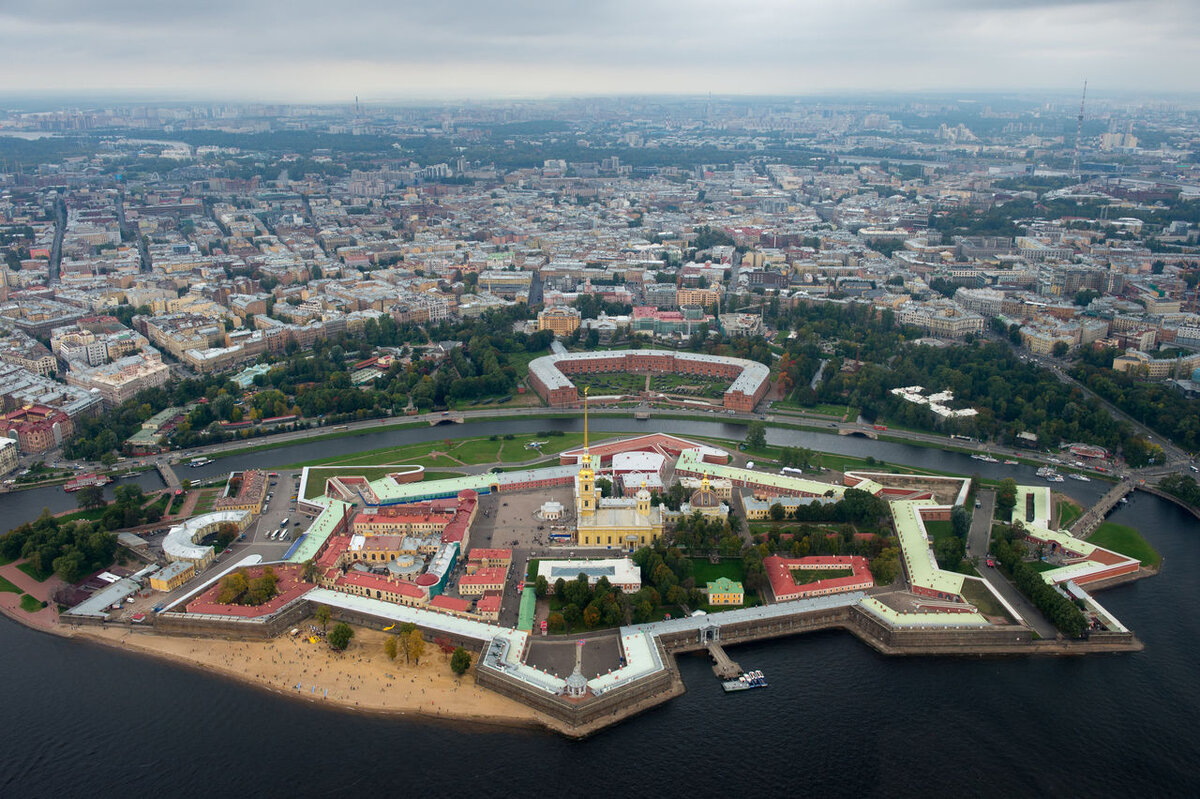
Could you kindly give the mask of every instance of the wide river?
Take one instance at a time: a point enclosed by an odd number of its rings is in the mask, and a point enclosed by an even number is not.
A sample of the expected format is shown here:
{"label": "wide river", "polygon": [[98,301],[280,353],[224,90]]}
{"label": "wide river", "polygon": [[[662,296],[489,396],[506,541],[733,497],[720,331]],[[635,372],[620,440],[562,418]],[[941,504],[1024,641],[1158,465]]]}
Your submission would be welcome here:
{"label": "wide river", "polygon": [[[367,795],[382,791],[426,796],[518,794],[595,796],[760,795],[873,796],[1196,795],[1200,693],[1196,690],[1200,595],[1197,521],[1169,503],[1138,493],[1112,520],[1139,527],[1166,559],[1161,575],[1100,594],[1101,601],[1147,645],[1141,654],[1068,658],[886,658],[843,633],[825,633],[737,647],[733,655],[743,666],[767,672],[770,689],[725,696],[702,657],[683,657],[680,666],[689,691],[684,696],[582,743],[547,734],[359,716],[298,702],[188,669],[30,630],[0,617],[0,796],[154,795]],[[321,456],[449,436],[578,428],[577,420],[530,420],[370,434],[228,458],[197,472],[201,475],[252,465],[281,465]],[[978,463],[963,455],[890,443],[773,429],[769,440],[935,468],[1036,482],[1031,468]],[[9,526],[73,502],[58,488],[0,496],[0,516]],[[652,429],[687,435],[738,436],[744,428],[719,423],[655,420]],[[1104,491],[1102,484],[1070,481],[1057,486],[1087,503]],[[597,418],[593,430],[638,431],[645,423]]]}

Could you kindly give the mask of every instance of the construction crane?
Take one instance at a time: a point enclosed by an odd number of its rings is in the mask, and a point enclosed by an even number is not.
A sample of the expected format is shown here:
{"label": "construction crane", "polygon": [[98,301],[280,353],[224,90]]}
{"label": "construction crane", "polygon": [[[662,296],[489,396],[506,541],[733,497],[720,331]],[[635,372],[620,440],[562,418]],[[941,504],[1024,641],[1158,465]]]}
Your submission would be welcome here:
{"label": "construction crane", "polygon": [[1073,178],[1079,178],[1079,159],[1080,143],[1082,132],[1082,126],[1084,118],[1084,108],[1086,97],[1087,80],[1085,79],[1083,86],[1083,90],[1079,112],[1077,118],[1077,129],[1075,139],[1071,174]]}

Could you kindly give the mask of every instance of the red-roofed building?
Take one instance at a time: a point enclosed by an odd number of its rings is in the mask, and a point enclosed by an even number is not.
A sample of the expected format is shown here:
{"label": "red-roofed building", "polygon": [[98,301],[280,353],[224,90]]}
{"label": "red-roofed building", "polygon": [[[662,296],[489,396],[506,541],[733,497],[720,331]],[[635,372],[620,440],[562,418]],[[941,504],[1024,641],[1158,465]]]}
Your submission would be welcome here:
{"label": "red-roofed building", "polygon": [[476,601],[476,613],[485,619],[498,622],[502,601],[502,594],[494,593],[496,594],[487,594]]}
{"label": "red-roofed building", "polygon": [[[216,601],[220,591],[220,581],[189,602],[185,608],[188,613],[231,616],[243,618],[258,618],[272,614],[301,597],[314,587],[312,583],[302,580],[302,567],[291,565],[271,565],[277,577],[276,589],[277,595],[264,604],[255,606],[245,605],[223,604]],[[243,570],[249,581],[262,576],[267,566],[252,566]]]}
{"label": "red-roofed building", "polygon": [[433,597],[428,604],[429,609],[451,614],[451,615],[468,618],[472,617],[471,611],[472,605],[471,600],[448,596],[443,594]]}
{"label": "red-roofed building", "polygon": [[512,561],[512,549],[476,548],[470,551],[468,556],[467,569],[468,574],[474,574],[477,570],[485,568],[499,568],[507,570]]}
{"label": "red-roofed building", "polygon": [[458,592],[465,596],[480,596],[489,592],[502,592],[507,578],[507,568],[481,568],[471,574],[463,575],[458,584]]}
{"label": "red-roofed building", "polygon": [[392,580],[372,574],[352,571],[337,578],[333,586],[335,590],[366,597],[413,607],[424,607],[429,601],[428,593],[412,583]]}
{"label": "red-roofed building", "polygon": [[[813,556],[801,558],[785,558],[773,554],[762,561],[776,602],[780,602],[872,588],[874,581],[866,558],[854,556]],[[851,569],[852,575],[821,580],[798,585],[795,581],[792,571],[799,570],[811,571]]]}

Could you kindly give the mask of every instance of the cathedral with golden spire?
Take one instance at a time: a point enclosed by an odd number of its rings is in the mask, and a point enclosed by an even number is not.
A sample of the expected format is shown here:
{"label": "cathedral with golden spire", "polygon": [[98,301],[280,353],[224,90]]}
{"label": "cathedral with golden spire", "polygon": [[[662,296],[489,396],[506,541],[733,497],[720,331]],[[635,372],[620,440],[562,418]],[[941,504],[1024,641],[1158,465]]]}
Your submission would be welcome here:
{"label": "cathedral with golden spire", "polygon": [[595,472],[588,446],[588,389],[584,387],[584,446],[579,460],[580,468],[575,482],[576,494],[577,529],[575,543],[580,546],[615,548],[629,551],[652,544],[661,537],[664,529],[663,507],[652,505],[650,493],[644,483],[632,498],[604,498],[596,485]]}

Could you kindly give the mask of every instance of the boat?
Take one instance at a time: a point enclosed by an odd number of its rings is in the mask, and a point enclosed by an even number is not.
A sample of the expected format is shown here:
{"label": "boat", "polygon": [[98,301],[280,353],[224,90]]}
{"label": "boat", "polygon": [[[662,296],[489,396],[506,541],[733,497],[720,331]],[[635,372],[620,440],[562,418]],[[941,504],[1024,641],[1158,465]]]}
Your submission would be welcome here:
{"label": "boat", "polygon": [[1005,465],[1017,465],[1020,463],[1016,460],[1012,460],[1010,459],[1008,460],[1004,460],[1003,463]]}
{"label": "boat", "polygon": [[725,692],[734,692],[748,690],[755,688],[764,688],[769,686],[762,671],[756,670],[749,672],[745,672],[736,679],[732,680],[723,681],[722,685]]}
{"label": "boat", "polygon": [[1060,482],[1064,482],[1064,478],[1060,475],[1052,472],[1052,473],[1045,475],[1044,477],[1047,481],[1056,483]]}
{"label": "boat", "polygon": [[88,473],[72,479],[64,485],[64,491],[69,492],[75,492],[86,487],[102,487],[112,482],[111,478],[105,475],[101,475],[94,473]]}
{"label": "boat", "polygon": [[1069,473],[1067,476],[1078,481],[1086,482],[1090,482],[1090,478],[1078,473]]}
{"label": "boat", "polygon": [[193,459],[189,462],[189,466],[193,468],[201,467],[213,462],[212,459],[205,457],[201,457]]}

